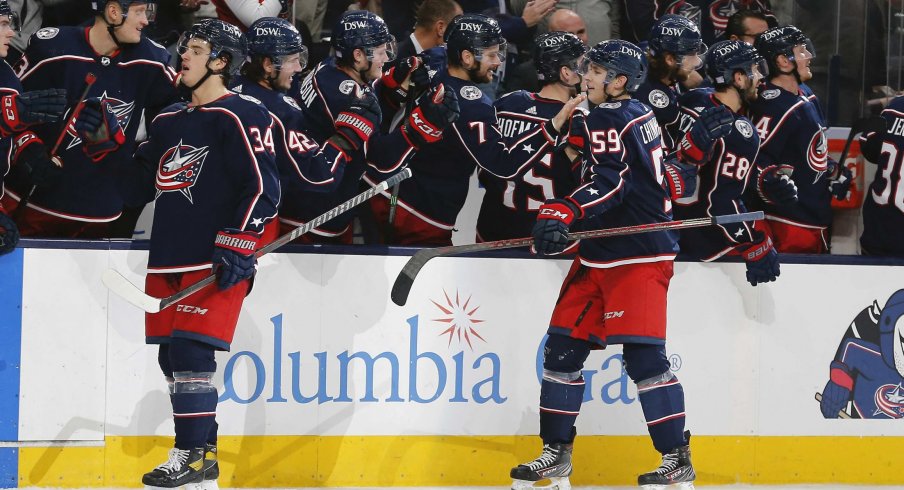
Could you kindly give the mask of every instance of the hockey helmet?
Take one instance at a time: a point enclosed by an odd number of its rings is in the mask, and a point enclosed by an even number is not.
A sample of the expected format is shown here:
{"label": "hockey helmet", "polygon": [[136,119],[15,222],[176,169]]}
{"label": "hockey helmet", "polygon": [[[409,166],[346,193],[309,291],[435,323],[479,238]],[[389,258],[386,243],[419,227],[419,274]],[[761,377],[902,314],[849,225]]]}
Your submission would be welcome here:
{"label": "hockey helmet", "polygon": [[15,32],[19,32],[21,26],[19,17],[17,13],[13,12],[9,4],[8,0],[0,0],[0,16],[6,16],[9,21],[9,27]]}
{"label": "hockey helmet", "polygon": [[756,83],[760,79],[768,75],[768,66],[763,58],[755,48],[744,42],[736,40],[725,40],[715,44],[709,49],[706,59],[706,72],[715,85],[731,84],[735,71],[742,71]]}
{"label": "hockey helmet", "polygon": [[157,4],[156,0],[91,0],[92,9],[96,15],[101,15],[109,2],[116,2],[121,6],[123,18],[124,20],[127,16],[129,8],[132,4],[146,4],[147,6],[146,15],[148,22],[154,22],[157,10]]}
{"label": "hockey helmet", "polygon": [[387,45],[386,53],[390,61],[395,60],[396,48],[396,40],[390,33],[383,19],[375,14],[365,10],[345,12],[338,20],[333,28],[331,43],[337,58],[342,59],[349,58],[355,49],[363,49],[369,60],[373,59],[373,53],[375,49],[385,44]]}
{"label": "hockey helmet", "polygon": [[245,61],[248,51],[246,38],[236,26],[217,19],[203,19],[182,34],[177,45],[177,50],[180,55],[185,53],[188,48],[188,42],[192,39],[199,39],[209,43],[211,51],[209,57],[210,61],[221,57],[228,63],[224,72],[229,75],[234,75]]}
{"label": "hockey helmet", "polygon": [[281,68],[283,59],[287,56],[298,54],[302,70],[306,67],[308,59],[308,49],[303,45],[301,36],[296,27],[286,20],[273,17],[263,17],[251,24],[247,32],[248,48],[249,56],[253,58],[260,57],[268,57],[277,69]]}
{"label": "hockey helmet", "polygon": [[506,54],[507,44],[497,20],[481,14],[468,13],[455,17],[446,29],[444,37],[449,58],[455,65],[460,64],[462,52],[466,50],[472,53],[478,62],[482,60],[485,49],[498,45],[499,50],[497,55],[502,62]]}
{"label": "hockey helmet", "polygon": [[535,39],[533,49],[533,57],[539,80],[544,82],[557,81],[559,77],[560,67],[567,66],[576,71],[580,59],[589,49],[577,36],[571,33],[559,31],[555,31],[542,34]]}
{"label": "hockey helmet", "polygon": [[607,40],[599,43],[588,51],[583,58],[579,70],[580,74],[587,74],[592,63],[607,69],[607,78],[605,83],[611,83],[616,77],[621,75],[626,76],[628,80],[625,87],[626,92],[635,92],[646,79],[647,71],[646,61],[642,51],[635,44],[622,40]]}
{"label": "hockey helmet", "polygon": [[667,14],[660,18],[650,30],[648,44],[650,56],[659,56],[666,53],[671,53],[678,58],[678,63],[682,64],[685,58],[689,56],[695,56],[700,57],[688,69],[695,70],[701,67],[707,49],[702,40],[702,36],[697,25],[684,16],[673,14]]}
{"label": "hockey helmet", "polygon": [[797,59],[805,60],[815,58],[816,53],[813,45],[809,38],[795,26],[788,26],[771,28],[756,37],[754,46],[757,50],[767,61],[770,67],[776,74],[775,60],[780,55],[785,55],[792,63]]}

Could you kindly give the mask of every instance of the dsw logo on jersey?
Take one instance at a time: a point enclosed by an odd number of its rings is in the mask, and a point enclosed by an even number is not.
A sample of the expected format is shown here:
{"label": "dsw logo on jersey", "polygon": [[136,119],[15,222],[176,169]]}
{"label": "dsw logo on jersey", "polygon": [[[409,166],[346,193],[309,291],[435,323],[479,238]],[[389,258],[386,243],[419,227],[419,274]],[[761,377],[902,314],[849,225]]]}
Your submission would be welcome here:
{"label": "dsw logo on jersey", "polygon": [[[100,97],[104,101],[108,103],[114,114],[120,127],[125,131],[129,124],[133,113],[135,104],[134,101],[130,102],[126,102],[115,98],[109,97],[105,91]],[[67,128],[67,132],[72,138],[67,147],[67,150],[80,145],[83,141],[78,137],[73,120]]]}
{"label": "dsw logo on jersey", "polygon": [[193,203],[192,196],[190,190],[195,184],[200,173],[204,162],[209,152],[207,146],[199,148],[183,144],[181,140],[178,144],[165,152],[161,158],[156,177],[157,198],[164,192],[178,191]]}

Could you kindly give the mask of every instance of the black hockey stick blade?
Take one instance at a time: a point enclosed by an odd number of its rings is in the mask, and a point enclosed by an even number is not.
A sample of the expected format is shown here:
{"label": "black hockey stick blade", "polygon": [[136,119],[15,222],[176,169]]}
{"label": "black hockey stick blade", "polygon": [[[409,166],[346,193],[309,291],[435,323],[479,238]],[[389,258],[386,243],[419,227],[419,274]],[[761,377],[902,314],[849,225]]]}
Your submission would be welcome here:
{"label": "black hockey stick blade", "polygon": [[[391,290],[391,300],[400,307],[405,305],[415,278],[428,261],[436,257],[457,255],[474,252],[530,246],[533,242],[532,236],[527,238],[510,239],[457,246],[451,246],[418,250],[408,261],[398,275]],[[573,240],[619,236],[641,233],[670,230],[761,220],[765,217],[763,211],[755,211],[746,213],[682,220],[586,231],[569,234],[569,240]]]}
{"label": "black hockey stick blade", "polygon": [[855,120],[852,124],[849,134],[845,142],[842,152],[838,161],[840,165],[844,165],[850,148],[855,137],[860,134],[868,134],[874,132],[885,132],[886,128],[886,122],[881,116],[872,116]]}
{"label": "black hockey stick blade", "polygon": [[[176,303],[215,282],[216,274],[211,274],[168,297],[158,298],[148,295],[113,269],[109,269],[102,275],[102,281],[110,290],[130,303],[149,313],[156,313]],[[273,251],[326,222],[364,202],[376,195],[387,190],[392,186],[412,176],[412,171],[407,168],[326,212],[301,226],[282,236],[255,252],[256,257],[260,257]]]}

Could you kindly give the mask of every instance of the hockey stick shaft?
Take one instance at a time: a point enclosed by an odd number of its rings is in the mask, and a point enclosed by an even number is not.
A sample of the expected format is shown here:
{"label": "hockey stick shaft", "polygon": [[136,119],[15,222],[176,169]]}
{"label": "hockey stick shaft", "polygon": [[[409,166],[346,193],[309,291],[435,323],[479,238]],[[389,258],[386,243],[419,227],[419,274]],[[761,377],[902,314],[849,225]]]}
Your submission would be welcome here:
{"label": "hockey stick shaft", "polygon": [[[400,184],[397,183],[392,186],[387,220],[384,232],[384,243],[391,244],[394,240],[394,225],[398,204],[398,198],[400,191]],[[415,93],[417,89],[414,85],[409,84],[409,91],[406,100],[406,106],[399,124],[404,124],[404,120],[411,115],[415,108],[416,101],[420,94]],[[423,93],[424,89],[419,92]]]}
{"label": "hockey stick shaft", "polygon": [[[533,245],[533,237],[510,239],[457,246],[451,246],[420,250],[411,257],[397,277],[391,292],[391,298],[396,305],[403,306],[406,302],[411,288],[418,273],[428,261],[436,257],[457,255],[475,252],[522,247]],[[762,211],[746,213],[682,220],[586,231],[569,234],[569,240],[600,238],[658,231],[675,230],[698,227],[762,220],[765,216]]]}
{"label": "hockey stick shaft", "polygon": [[[96,76],[90,72],[85,75],[84,85],[79,97],[78,101],[74,107],[72,112],[64,122],[63,126],[49,154],[50,160],[56,164],[58,159],[57,153],[67,133],[69,127],[73,122],[84,105],[89,92],[91,88],[96,81]],[[13,214],[12,219],[17,223],[27,208],[29,202],[38,185],[32,184],[28,192],[22,197]]]}
{"label": "hockey stick shaft", "polygon": [[[842,419],[852,419],[853,417],[845,411],[843,409],[838,411],[838,417]],[[820,402],[821,403],[823,398],[822,394],[816,391],[815,396],[816,401]]]}
{"label": "hockey stick shaft", "polygon": [[[108,269],[104,274],[103,279],[104,284],[112,291],[127,301],[149,313],[156,313],[176,303],[215,282],[216,274],[211,274],[168,297],[156,298],[146,294],[112,269]],[[315,228],[366,201],[381,192],[385,191],[395,184],[410,177],[411,169],[405,169],[395,175],[333,208],[310,221],[273,241],[255,252],[255,257],[260,257],[273,251]]]}

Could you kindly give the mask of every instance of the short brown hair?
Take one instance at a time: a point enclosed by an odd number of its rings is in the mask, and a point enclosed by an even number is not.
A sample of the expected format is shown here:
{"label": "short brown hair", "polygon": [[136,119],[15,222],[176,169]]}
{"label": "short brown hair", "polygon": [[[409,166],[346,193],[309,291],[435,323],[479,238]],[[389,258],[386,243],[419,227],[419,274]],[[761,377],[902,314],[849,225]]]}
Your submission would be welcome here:
{"label": "short brown hair", "polygon": [[442,20],[448,23],[453,19],[456,14],[459,7],[455,0],[425,0],[418,8],[416,12],[416,26],[423,27],[428,27],[432,25],[436,22]]}

